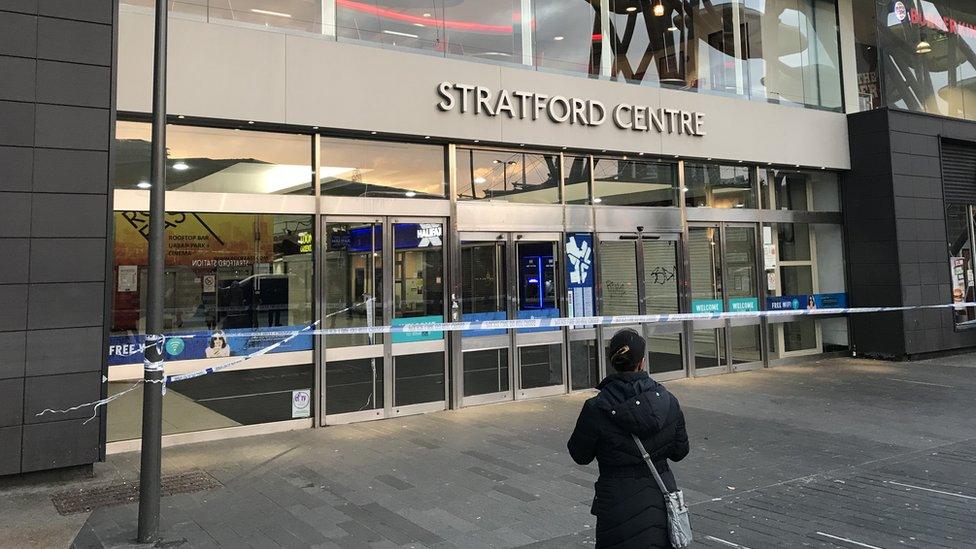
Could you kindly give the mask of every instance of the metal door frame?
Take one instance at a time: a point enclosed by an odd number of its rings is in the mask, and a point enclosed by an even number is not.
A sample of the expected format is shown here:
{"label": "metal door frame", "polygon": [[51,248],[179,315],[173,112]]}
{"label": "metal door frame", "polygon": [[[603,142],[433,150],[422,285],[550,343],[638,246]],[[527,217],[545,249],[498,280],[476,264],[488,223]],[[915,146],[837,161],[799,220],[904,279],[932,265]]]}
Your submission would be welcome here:
{"label": "metal door frame", "polygon": [[[689,342],[689,357],[690,371],[697,377],[727,373],[731,373],[728,336],[728,320],[698,320],[690,322],[685,332]],[[718,299],[722,300],[724,310],[726,302],[725,267],[724,232],[721,221],[712,222],[688,222],[689,245],[686,247],[689,266],[687,282],[689,286],[688,307],[689,312],[693,312],[693,304],[694,298],[691,286],[691,271],[695,267],[691,264],[690,253],[690,234],[693,229],[708,228],[714,228],[718,233],[718,241],[721,248],[717,263],[721,271],[722,290]],[[716,338],[715,345],[716,355],[719,365],[706,367],[698,367],[696,363],[696,356],[694,344],[694,333],[698,330],[722,330],[724,345]],[[714,276],[714,262],[712,272]]]}
{"label": "metal door frame", "polygon": [[[395,353],[391,334],[386,334],[382,344],[340,348],[350,350],[340,352],[350,354],[348,358],[383,358],[383,385],[384,407],[372,410],[327,414],[326,392],[329,359],[328,336],[320,337],[320,391],[319,398],[322,402],[320,422],[325,425],[351,423],[447,409],[450,380],[448,345],[446,334],[443,340],[444,366],[444,398],[439,401],[401,406],[395,406],[395,357],[416,353]],[[442,227],[442,285],[444,307],[442,315],[446,318],[448,313],[448,250],[451,244],[448,219],[441,217],[400,217],[393,215],[361,216],[323,215],[319,221],[322,236],[319,246],[323,264],[322,275],[318,278],[324,306],[328,279],[325,259],[329,225],[339,223],[370,223],[381,227],[383,301],[382,306],[383,319],[378,325],[387,326],[392,324],[394,309],[394,289],[396,262],[396,251],[394,247],[394,225],[401,223],[440,223]],[[356,353],[355,348],[373,348],[370,352]],[[417,345],[413,343],[399,343],[398,345]],[[376,347],[382,347],[382,352],[378,354]],[[371,279],[375,278],[375,265]]]}

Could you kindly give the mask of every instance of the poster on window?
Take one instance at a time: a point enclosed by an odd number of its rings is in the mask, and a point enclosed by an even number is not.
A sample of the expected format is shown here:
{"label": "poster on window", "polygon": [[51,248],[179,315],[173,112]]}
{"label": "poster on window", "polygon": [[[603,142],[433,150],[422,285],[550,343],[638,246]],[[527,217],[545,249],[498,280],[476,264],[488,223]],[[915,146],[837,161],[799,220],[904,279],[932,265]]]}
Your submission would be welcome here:
{"label": "poster on window", "polygon": [[588,233],[574,233],[567,236],[566,247],[567,285],[569,296],[569,317],[581,317],[594,316],[594,288],[592,268],[593,264],[593,236]]}
{"label": "poster on window", "polygon": [[952,299],[953,303],[961,303],[965,301],[966,287],[966,259],[963,257],[950,257],[950,266],[952,286]]}

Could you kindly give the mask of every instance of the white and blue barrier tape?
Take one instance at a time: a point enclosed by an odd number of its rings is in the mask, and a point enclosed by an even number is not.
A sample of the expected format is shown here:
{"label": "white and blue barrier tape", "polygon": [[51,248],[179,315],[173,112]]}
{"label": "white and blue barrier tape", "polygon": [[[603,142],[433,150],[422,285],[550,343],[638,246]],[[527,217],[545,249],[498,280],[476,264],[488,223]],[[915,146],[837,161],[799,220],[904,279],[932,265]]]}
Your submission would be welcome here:
{"label": "white and blue barrier tape", "polygon": [[[976,307],[976,302],[935,305],[880,307],[857,307],[764,311],[696,313],[673,313],[637,315],[574,317],[447,322],[425,322],[411,323],[395,326],[372,326],[316,329],[319,320],[299,330],[272,332],[241,332],[225,333],[223,337],[279,337],[283,339],[249,354],[236,357],[219,365],[183,374],[164,376],[162,380],[164,394],[166,384],[197,378],[217,372],[269,353],[301,335],[321,335],[380,334],[469,331],[604,326],[683,322],[687,321],[833,315],[902,312],[916,310]],[[54,414],[65,414],[92,406],[94,414],[83,423],[96,419],[99,408],[138,388],[145,380],[139,380],[126,389],[107,398],[58,410],[48,408],[35,415]],[[210,336],[197,333],[189,334],[172,334],[162,337],[187,339]],[[332,316],[350,310],[353,306],[327,316]],[[144,345],[136,352],[144,352]]]}

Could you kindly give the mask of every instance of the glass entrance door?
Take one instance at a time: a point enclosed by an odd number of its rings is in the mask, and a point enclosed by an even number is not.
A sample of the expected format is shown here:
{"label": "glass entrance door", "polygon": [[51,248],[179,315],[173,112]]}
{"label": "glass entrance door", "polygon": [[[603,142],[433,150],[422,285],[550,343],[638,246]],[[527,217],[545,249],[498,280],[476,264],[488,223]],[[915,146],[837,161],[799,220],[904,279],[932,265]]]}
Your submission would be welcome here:
{"label": "glass entrance door", "polygon": [[[727,312],[750,313],[759,311],[759,297],[757,229],[755,225],[726,223],[707,226],[693,226],[689,228],[689,251],[691,291],[691,311],[695,313],[714,313]],[[762,367],[763,357],[761,318],[749,315],[729,320],[696,320],[691,334],[696,376]]]}
{"label": "glass entrance door", "polygon": [[[367,328],[428,322],[443,322],[445,312],[443,219],[349,218],[337,217],[325,219],[323,246],[324,275],[322,279],[323,312],[322,327],[327,328]],[[344,423],[442,409],[446,406],[446,346],[443,332],[416,331],[390,334],[374,333],[328,335],[322,338],[324,373],[324,411],[327,423]]]}
{"label": "glass entrance door", "polygon": [[[460,307],[462,321],[523,320],[557,318],[561,316],[560,298],[563,285],[561,274],[559,235],[497,232],[460,234]],[[460,364],[454,367],[458,373],[462,406],[564,393],[566,389],[564,330],[559,327],[538,326],[515,329],[488,329],[459,332],[454,336],[461,349]]]}

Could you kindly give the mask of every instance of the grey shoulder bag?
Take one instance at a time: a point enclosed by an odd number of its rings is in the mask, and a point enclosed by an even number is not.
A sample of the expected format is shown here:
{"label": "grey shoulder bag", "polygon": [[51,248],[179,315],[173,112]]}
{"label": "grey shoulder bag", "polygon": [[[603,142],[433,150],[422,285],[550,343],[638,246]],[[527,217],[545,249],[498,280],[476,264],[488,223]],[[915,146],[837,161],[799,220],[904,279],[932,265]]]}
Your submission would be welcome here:
{"label": "grey shoulder bag", "polygon": [[693,540],[689,517],[688,508],[685,504],[682,491],[669,492],[640,439],[636,435],[631,434],[644,460],[651,471],[664,498],[668,517],[668,528],[671,544],[677,549],[688,547]]}

